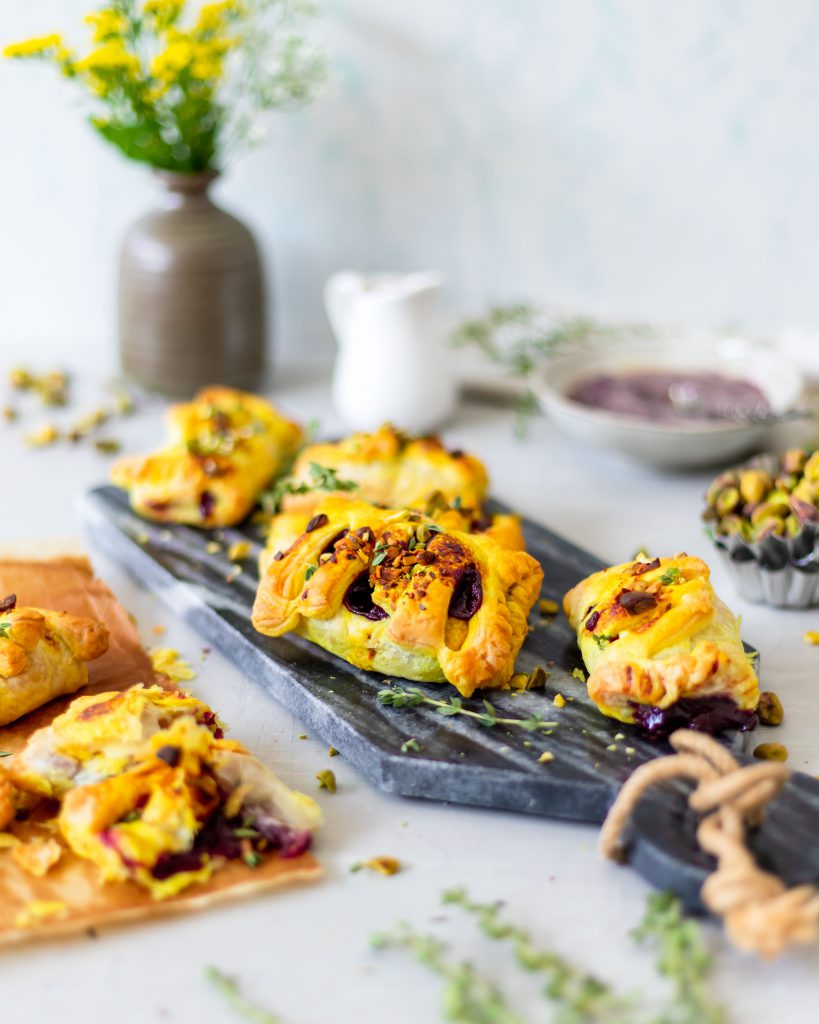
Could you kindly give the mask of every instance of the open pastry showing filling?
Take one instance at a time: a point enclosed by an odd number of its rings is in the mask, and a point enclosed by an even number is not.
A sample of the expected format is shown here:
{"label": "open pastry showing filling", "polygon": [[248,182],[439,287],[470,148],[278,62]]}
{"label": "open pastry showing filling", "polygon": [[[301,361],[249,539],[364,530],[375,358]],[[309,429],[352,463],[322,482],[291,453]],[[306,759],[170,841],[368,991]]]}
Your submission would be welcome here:
{"label": "open pastry showing filling", "polygon": [[527,630],[527,616],[540,591],[543,573],[537,561],[524,552],[506,549],[485,535],[444,529],[430,517],[411,510],[380,509],[368,503],[330,497],[321,502],[302,534],[290,546],[269,554],[254,604],[253,623],[258,631],[274,637],[294,631],[361,668],[419,681],[450,682],[466,697],[481,687],[506,687]]}
{"label": "open pastry showing filling", "polygon": [[136,512],[152,520],[210,527],[233,526],[246,517],[264,488],[293,455],[301,439],[301,428],[280,415],[271,404],[257,396],[228,388],[214,387],[200,392],[192,402],[173,406],[167,414],[170,436],[167,446],[152,455],[122,458],[114,465],[112,481],[129,492],[132,506]]}
{"label": "open pastry showing filling", "polygon": [[737,619],[713,591],[708,566],[699,559],[682,554],[670,558],[634,561],[597,572],[575,586],[564,598],[564,610],[576,633],[588,674],[588,693],[603,713],[627,723],[638,723],[651,730],[662,730],[670,724],[690,724],[708,731],[719,731],[727,727],[752,728],[759,699],[758,680],[741,640]]}
{"label": "open pastry showing filling", "polygon": [[128,690],[78,698],[47,727],[33,734],[7,773],[12,786],[26,793],[59,800],[58,829],[74,853],[97,864],[105,881],[134,881],[160,900],[174,895],[194,883],[204,881],[225,862],[240,858],[253,867],[272,852],[283,858],[295,857],[309,849],[313,830],[321,824],[321,812],[313,799],[289,789],[265,766],[238,743],[223,738],[221,725],[207,706],[184,693],[137,686]]}
{"label": "open pastry showing filling", "polygon": [[11,595],[0,602],[0,725],[5,725],[59,696],[75,692],[88,682],[88,664],[107,651],[109,641],[107,629],[98,621],[40,608],[16,607],[16,598]]}

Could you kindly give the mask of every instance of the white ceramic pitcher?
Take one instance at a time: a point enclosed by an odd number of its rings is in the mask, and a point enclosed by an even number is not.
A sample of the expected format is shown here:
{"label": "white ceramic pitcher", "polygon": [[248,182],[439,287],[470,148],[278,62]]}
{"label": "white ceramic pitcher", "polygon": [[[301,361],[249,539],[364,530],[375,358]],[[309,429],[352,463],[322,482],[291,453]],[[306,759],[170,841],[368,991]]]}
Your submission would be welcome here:
{"label": "white ceramic pitcher", "polygon": [[423,433],[441,424],[454,410],[456,389],[448,351],[444,345],[438,307],[442,279],[434,272],[368,274],[346,271],[331,276],[324,287],[325,309],[340,346],[333,379],[333,406],[349,429],[369,431],[388,421],[411,433]]}

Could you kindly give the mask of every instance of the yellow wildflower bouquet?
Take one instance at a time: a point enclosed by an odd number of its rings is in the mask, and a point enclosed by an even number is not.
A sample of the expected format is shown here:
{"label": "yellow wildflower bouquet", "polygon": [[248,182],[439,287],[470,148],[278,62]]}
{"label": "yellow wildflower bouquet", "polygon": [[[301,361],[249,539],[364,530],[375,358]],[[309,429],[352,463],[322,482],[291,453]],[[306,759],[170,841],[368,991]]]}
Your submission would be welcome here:
{"label": "yellow wildflower bouquet", "polygon": [[129,158],[166,170],[191,173],[219,169],[234,152],[259,140],[259,118],[264,112],[311,99],[323,80],[324,60],[308,43],[301,32],[302,22],[314,12],[310,0],[226,0],[202,5],[184,0],[114,0],[85,18],[92,35],[90,50],[82,56],[67,46],[60,35],[52,34],[5,47],[6,58],[46,61],[56,66],[64,76],[83,86],[95,103],[90,124]]}

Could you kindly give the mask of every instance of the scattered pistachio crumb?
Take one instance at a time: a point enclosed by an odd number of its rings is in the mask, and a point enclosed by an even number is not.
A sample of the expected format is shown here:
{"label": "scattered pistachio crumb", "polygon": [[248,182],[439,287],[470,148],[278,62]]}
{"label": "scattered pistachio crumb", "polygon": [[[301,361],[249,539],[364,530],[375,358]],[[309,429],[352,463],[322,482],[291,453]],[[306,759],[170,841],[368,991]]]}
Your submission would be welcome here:
{"label": "scattered pistachio crumb", "polygon": [[328,750],[328,757],[332,758],[338,756],[340,752],[335,748],[331,746]]}
{"label": "scattered pistachio crumb", "polygon": [[249,541],[237,541],[228,548],[227,555],[231,561],[241,561],[247,559],[251,552],[252,547]]}
{"label": "scattered pistachio crumb", "polygon": [[635,754],[635,748],[628,746],[626,748],[625,746],[625,751],[626,755],[631,756]]}
{"label": "scattered pistachio crumb", "polygon": [[554,760],[554,754],[549,751],[543,751],[538,758],[538,763],[548,763]]}
{"label": "scattered pistachio crumb", "polygon": [[541,599],[538,604],[540,614],[545,617],[556,615],[559,609],[558,603],[550,599]]}
{"label": "scattered pistachio crumb", "polygon": [[512,676],[509,684],[512,689],[517,690],[523,690],[527,689],[528,677],[525,673],[517,673]]}
{"label": "scattered pistachio crumb", "polygon": [[566,706],[566,701],[561,693],[556,693],[553,699],[553,705],[559,708],[562,708]]}
{"label": "scattered pistachio crumb", "polygon": [[805,643],[812,645],[819,645],[819,632],[815,631],[808,631],[803,634],[803,639]]}
{"label": "scattered pistachio crumb", "polygon": [[575,668],[572,672],[572,677],[582,683],[586,684],[586,678],[585,674],[581,668]]}
{"label": "scattered pistachio crumb", "polygon": [[155,635],[159,636],[163,635],[166,631],[166,627],[162,624],[157,624],[152,627],[152,631]]}
{"label": "scattered pistachio crumb", "polygon": [[3,407],[2,411],[0,414],[5,422],[10,423],[16,421],[18,417],[18,411],[12,406],[8,405]]}
{"label": "scattered pistachio crumb", "polygon": [[523,742],[523,746],[529,748],[533,746],[533,741],[529,740],[524,740]]}
{"label": "scattered pistachio crumb", "polygon": [[625,736],[622,732],[618,732],[614,737],[615,741],[621,741],[625,740]]}
{"label": "scattered pistachio crumb", "polygon": [[777,726],[782,723],[784,716],[783,708],[780,700],[774,691],[765,691],[760,694],[760,698],[757,713],[762,724],[768,726]]}
{"label": "scattered pistachio crumb", "polygon": [[331,793],[336,793],[337,788],[335,775],[333,771],[329,769],[322,769],[314,775],[319,784],[319,789],[324,789]]}
{"label": "scattered pistachio crumb", "polygon": [[609,751],[613,751],[612,752],[617,751],[617,745],[614,743],[610,744],[605,748]]}
{"label": "scattered pistachio crumb", "polygon": [[24,440],[26,444],[32,447],[43,447],[48,446],[56,442],[59,438],[59,433],[53,424],[46,424],[37,430],[25,436]]}
{"label": "scattered pistachio crumb", "polygon": [[387,856],[378,856],[363,862],[358,862],[351,867],[351,871],[356,872],[364,868],[374,871],[385,876],[389,876],[397,874],[401,869],[401,864],[399,860],[393,857]]}
{"label": "scattered pistachio crumb", "polygon": [[400,750],[402,753],[413,752],[420,752],[422,748],[419,742],[413,736],[402,743]]}
{"label": "scattered pistachio crumb", "polygon": [[307,733],[298,734],[298,739],[301,740],[306,740],[309,738]]}
{"label": "scattered pistachio crumb", "polygon": [[766,742],[756,746],[753,751],[753,756],[760,760],[780,762],[785,762],[788,758],[788,750],[782,743]]}
{"label": "scattered pistachio crumb", "polygon": [[94,448],[102,454],[117,454],[121,449],[121,444],[118,440],[111,438],[99,438],[94,441]]}
{"label": "scattered pistachio crumb", "polygon": [[220,553],[222,549],[220,544],[215,541],[209,541],[205,546],[206,552],[210,554],[216,554]]}

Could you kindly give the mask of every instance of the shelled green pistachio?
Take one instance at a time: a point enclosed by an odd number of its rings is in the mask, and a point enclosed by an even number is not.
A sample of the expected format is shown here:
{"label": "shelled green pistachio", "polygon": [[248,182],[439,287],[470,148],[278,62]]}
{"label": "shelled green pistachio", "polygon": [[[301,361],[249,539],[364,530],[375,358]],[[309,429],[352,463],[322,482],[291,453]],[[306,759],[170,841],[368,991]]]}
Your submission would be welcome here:
{"label": "shelled green pistachio", "polygon": [[739,535],[745,541],[757,541],[772,536],[787,538],[796,536],[807,522],[819,522],[819,451],[809,453],[802,449],[790,449],[777,458],[761,459],[758,463],[720,473],[707,490],[704,520],[712,524],[717,536]]}

